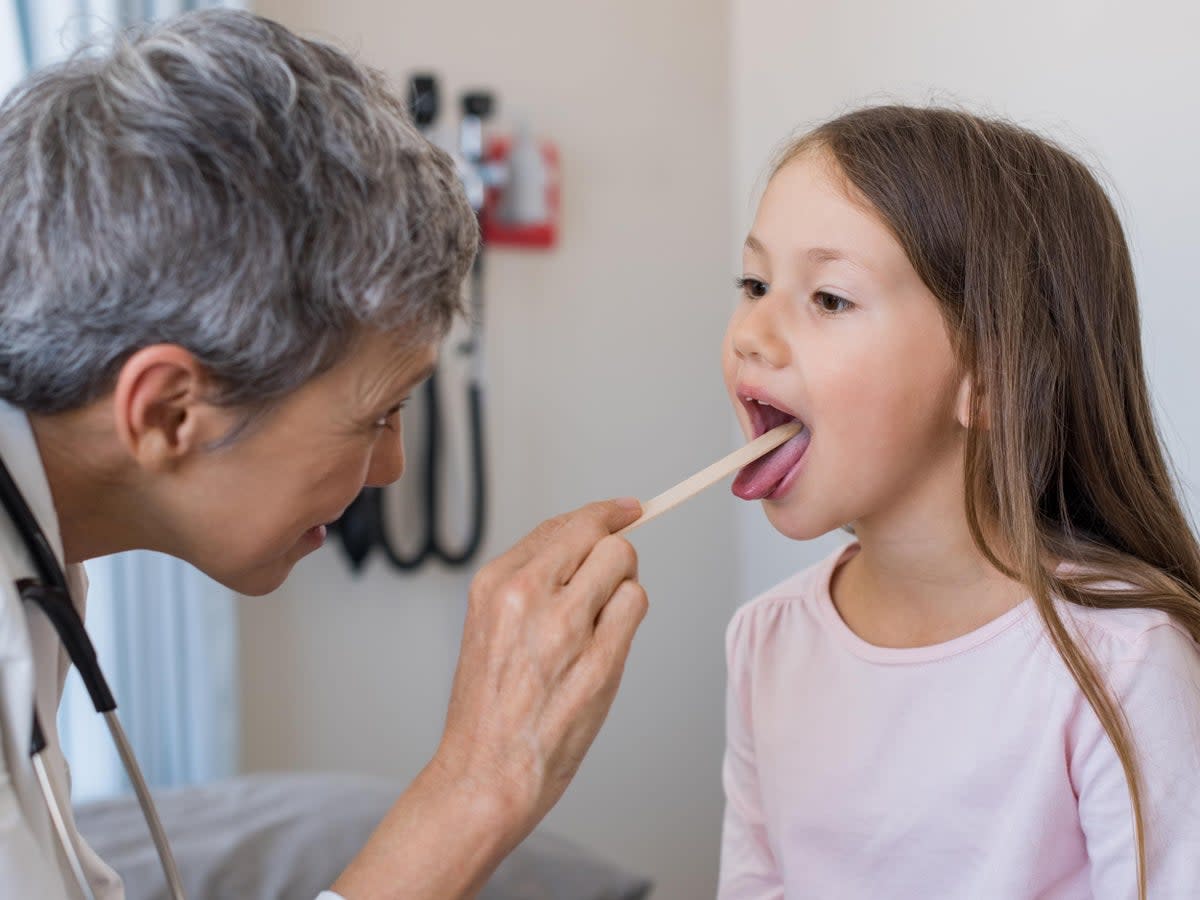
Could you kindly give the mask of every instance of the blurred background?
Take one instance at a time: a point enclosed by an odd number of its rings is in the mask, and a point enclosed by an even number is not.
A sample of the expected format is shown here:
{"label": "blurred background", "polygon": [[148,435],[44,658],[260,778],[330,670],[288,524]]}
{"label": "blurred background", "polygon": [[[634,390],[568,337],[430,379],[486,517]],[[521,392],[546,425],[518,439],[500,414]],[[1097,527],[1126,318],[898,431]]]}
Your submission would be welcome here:
{"label": "blurred background", "polygon": [[[408,779],[426,763],[441,733],[471,572],[546,517],[597,498],[622,494],[650,497],[726,453],[739,441],[719,376],[718,353],[746,232],[771,152],[787,135],[861,103],[889,100],[950,102],[1011,117],[1068,143],[1107,175],[1132,241],[1143,300],[1145,346],[1160,423],[1191,507],[1200,470],[1200,407],[1194,402],[1200,297],[1200,173],[1194,161],[1200,137],[1200,7],[1184,0],[1147,0],[1138,4],[1061,0],[800,3],[783,0],[609,0],[603,3],[340,0],[256,0],[249,7],[305,34],[335,41],[386,72],[403,92],[413,72],[436,73],[441,97],[440,139],[454,145],[462,92],[487,91],[495,97],[486,132],[512,136],[521,122],[557,151],[561,203],[551,246],[490,246],[485,252],[482,376],[489,490],[483,546],[464,568],[433,562],[399,573],[375,546],[355,571],[337,540],[304,561],[275,595],[233,603],[210,586],[174,573],[209,613],[190,629],[184,613],[169,625],[175,635],[204,631],[211,654],[188,675],[207,719],[154,733],[148,744],[210,761],[183,773],[163,770],[158,784],[182,784],[241,772],[334,770]],[[696,900],[715,892],[720,832],[725,626],[738,604],[829,552],[845,535],[794,545],[772,532],[757,507],[739,505],[722,486],[637,533],[642,577],[652,602],[607,725],[546,828],[654,882],[655,900]],[[446,440],[448,532],[461,532],[470,470],[466,386],[471,374],[450,355],[441,387]],[[424,476],[418,469],[405,490],[384,499],[398,544],[413,514],[412,489]],[[422,446],[422,421],[407,426],[410,457]],[[219,745],[188,751],[200,732],[219,735]],[[100,772],[94,795],[119,790],[119,782]],[[114,626],[108,654],[120,655],[120,628]],[[123,11],[151,18],[163,9]]]}
{"label": "blurred background", "polygon": [[[413,70],[439,74],[443,130],[458,122],[460,93],[483,88],[496,94],[492,129],[510,132],[520,118],[556,145],[561,161],[561,214],[557,244],[548,250],[499,247],[485,251],[485,387],[491,510],[481,560],[501,552],[544,518],[604,496],[656,494],[732,449],[735,434],[718,367],[720,337],[734,294],[732,286],[730,6],[711,2],[438,2],[277,2],[257,3],[260,14],[352,49],[403,85]],[[603,732],[546,827],[656,880],[655,897],[698,898],[714,893],[721,800],[719,773],[723,736],[723,627],[739,600],[734,497],[716,489],[640,531],[636,541],[652,609],[638,636],[621,691]],[[426,763],[440,735],[458,645],[471,567],[456,572],[436,562],[401,577],[374,554],[355,579],[334,544],[305,560],[276,595],[240,605],[243,762],[248,769],[345,767],[408,776]],[[418,428],[405,424],[413,485],[421,483]],[[443,382],[447,425],[464,422],[451,381]],[[453,538],[464,517],[452,514],[447,530]]]}

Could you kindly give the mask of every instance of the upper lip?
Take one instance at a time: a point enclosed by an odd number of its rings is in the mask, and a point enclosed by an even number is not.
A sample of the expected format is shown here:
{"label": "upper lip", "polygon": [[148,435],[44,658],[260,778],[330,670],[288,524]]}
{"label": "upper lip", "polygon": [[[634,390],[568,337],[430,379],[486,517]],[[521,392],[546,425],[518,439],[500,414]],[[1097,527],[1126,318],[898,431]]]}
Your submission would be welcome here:
{"label": "upper lip", "polygon": [[760,412],[752,401],[758,401],[769,405],[799,421],[804,422],[796,411],[781,401],[771,393],[758,386],[743,383],[736,386],[735,393],[747,413],[756,433],[756,437],[766,431]]}

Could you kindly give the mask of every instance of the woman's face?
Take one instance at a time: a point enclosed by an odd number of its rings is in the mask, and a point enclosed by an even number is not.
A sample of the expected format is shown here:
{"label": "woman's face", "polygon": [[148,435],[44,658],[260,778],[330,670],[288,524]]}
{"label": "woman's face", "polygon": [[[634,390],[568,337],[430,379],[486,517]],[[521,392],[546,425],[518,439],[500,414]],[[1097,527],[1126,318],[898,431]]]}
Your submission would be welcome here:
{"label": "woman's face", "polygon": [[430,373],[438,355],[435,343],[404,341],[393,335],[371,334],[339,365],[303,386],[229,447],[203,451],[174,481],[168,503],[174,531],[172,552],[186,559],[222,583],[242,593],[253,595],[269,592],[280,585],[297,561],[323,544],[326,525],[339,517],[365,485],[380,486],[395,482],[405,469],[399,407]]}
{"label": "woman's face", "polygon": [[833,164],[822,151],[810,151],[786,164],[769,182],[743,252],[743,297],[730,320],[722,352],[725,382],[744,432],[751,438],[779,422],[797,418],[806,428],[777,459],[780,464],[738,477],[734,490],[746,499],[764,499],[767,515],[778,531],[797,539],[812,538],[841,526],[916,504],[931,483],[960,486],[961,428],[956,415],[963,382],[937,300],[919,278],[893,234],[866,204],[853,201]]}

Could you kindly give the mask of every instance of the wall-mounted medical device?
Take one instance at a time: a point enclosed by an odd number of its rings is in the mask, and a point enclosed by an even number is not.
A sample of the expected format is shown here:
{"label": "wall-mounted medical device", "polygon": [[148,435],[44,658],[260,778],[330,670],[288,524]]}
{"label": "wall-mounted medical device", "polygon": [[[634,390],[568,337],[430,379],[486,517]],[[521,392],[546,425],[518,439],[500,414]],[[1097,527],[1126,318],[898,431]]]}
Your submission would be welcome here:
{"label": "wall-mounted medical device", "polygon": [[[425,385],[420,397],[420,428],[413,430],[417,445],[414,455],[419,483],[405,493],[404,527],[391,521],[396,506],[388,489],[366,488],[333,529],[353,569],[362,569],[376,546],[395,568],[409,572],[434,559],[453,567],[470,565],[480,550],[486,526],[488,493],[483,403],[484,272],[487,255],[498,247],[551,248],[557,240],[560,200],[558,152],[550,142],[537,140],[523,121],[511,135],[490,134],[487,126],[495,111],[495,97],[487,91],[470,91],[461,95],[458,129],[452,140],[439,136],[435,130],[440,110],[440,92],[436,76],[423,73],[412,76],[409,85],[409,106],[414,121],[426,136],[452,154],[466,196],[479,219],[483,241],[467,286],[470,317],[466,335],[445,347],[439,368]],[[465,367],[467,373],[465,421],[456,428],[449,421],[440,375],[447,364]],[[455,529],[456,540],[445,537],[453,514],[447,494],[461,495],[465,522]],[[455,439],[467,446],[453,446]]]}

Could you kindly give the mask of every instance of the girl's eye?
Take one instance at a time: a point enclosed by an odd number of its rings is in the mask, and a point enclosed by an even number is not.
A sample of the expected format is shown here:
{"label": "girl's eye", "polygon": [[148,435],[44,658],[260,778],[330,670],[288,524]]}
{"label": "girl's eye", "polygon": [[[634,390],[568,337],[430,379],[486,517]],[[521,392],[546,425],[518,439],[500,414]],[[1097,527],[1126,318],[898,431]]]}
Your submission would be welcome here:
{"label": "girl's eye", "polygon": [[769,289],[769,285],[761,280],[750,276],[742,276],[735,279],[735,286],[747,299],[756,300],[760,299],[765,296]]}
{"label": "girl's eye", "polygon": [[819,291],[814,294],[814,301],[823,313],[839,313],[844,312],[854,305],[844,298],[826,291]]}

